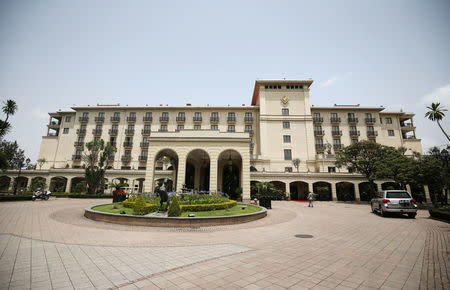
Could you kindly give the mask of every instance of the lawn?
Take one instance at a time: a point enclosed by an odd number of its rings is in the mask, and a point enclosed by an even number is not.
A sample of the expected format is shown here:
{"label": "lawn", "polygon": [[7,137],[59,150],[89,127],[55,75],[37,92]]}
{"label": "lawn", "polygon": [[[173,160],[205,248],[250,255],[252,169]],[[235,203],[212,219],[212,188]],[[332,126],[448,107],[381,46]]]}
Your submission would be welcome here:
{"label": "lawn", "polygon": [[[230,216],[242,214],[247,214],[257,212],[261,210],[261,208],[256,206],[248,205],[237,205],[233,207],[228,209],[218,210],[208,211],[192,212],[188,211],[186,212],[182,212],[181,217],[188,217],[189,214],[195,214],[195,217],[202,217],[223,216]],[[245,207],[245,209],[241,208]]]}
{"label": "lawn", "polygon": [[125,211],[125,213],[129,215],[133,215],[133,209],[131,208],[127,208],[120,204],[116,204],[117,209],[114,209],[114,204],[106,204],[108,205],[104,205],[93,207],[92,209],[97,211],[111,213],[120,214],[121,211]]}

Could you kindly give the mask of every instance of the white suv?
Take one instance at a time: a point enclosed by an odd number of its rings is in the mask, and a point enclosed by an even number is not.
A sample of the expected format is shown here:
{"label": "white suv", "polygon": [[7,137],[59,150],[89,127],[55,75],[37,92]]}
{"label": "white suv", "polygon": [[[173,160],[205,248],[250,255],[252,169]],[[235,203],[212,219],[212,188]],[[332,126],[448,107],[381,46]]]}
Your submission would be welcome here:
{"label": "white suv", "polygon": [[381,216],[385,216],[387,212],[388,213],[407,214],[409,218],[414,218],[417,213],[417,208],[416,201],[411,196],[411,194],[404,190],[385,190],[378,193],[378,197],[371,200],[371,206],[372,212],[379,211]]}

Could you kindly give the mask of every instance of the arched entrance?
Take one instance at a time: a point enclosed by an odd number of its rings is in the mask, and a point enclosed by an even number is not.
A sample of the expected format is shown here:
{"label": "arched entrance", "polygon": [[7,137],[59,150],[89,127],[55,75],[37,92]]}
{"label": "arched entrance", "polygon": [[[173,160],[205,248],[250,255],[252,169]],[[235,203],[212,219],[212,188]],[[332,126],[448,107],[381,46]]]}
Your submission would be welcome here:
{"label": "arched entrance", "polygon": [[186,158],[186,166],[185,185],[187,189],[192,189],[200,191],[209,191],[210,175],[210,159],[208,154],[206,151],[199,149],[195,149],[188,154]]}
{"label": "arched entrance", "polygon": [[327,182],[315,182],[313,185],[313,191],[317,196],[317,200],[324,201],[331,201],[332,199],[332,197],[331,184]]}
{"label": "arched entrance", "polygon": [[156,154],[155,158],[155,162],[153,166],[154,170],[154,176],[152,189],[153,188],[155,192],[155,188],[159,185],[156,182],[156,180],[167,178],[173,181],[172,186],[174,191],[177,187],[178,166],[179,162],[178,154],[174,150],[166,148],[166,149],[161,150]]}
{"label": "arched entrance", "polygon": [[336,188],[337,200],[340,201],[354,201],[355,199],[355,191],[354,184],[349,182],[340,182],[336,184]]}
{"label": "arched entrance", "polygon": [[221,153],[218,158],[218,190],[228,194],[231,199],[237,200],[241,198],[242,190],[242,157],[237,151],[230,149],[231,150],[226,150]]}
{"label": "arched entrance", "polygon": [[[372,197],[371,194],[371,189],[370,191],[371,184],[368,182],[363,182],[358,184],[360,195],[361,202],[362,201],[370,201]],[[377,192],[377,188],[376,184],[374,184],[372,185],[373,189],[373,192]]]}
{"label": "arched entrance", "polygon": [[46,179],[42,177],[35,177],[31,179],[30,185],[29,187],[30,191],[33,191],[38,188],[43,189],[41,190],[47,189]]}
{"label": "arched entrance", "polygon": [[66,188],[67,182],[67,178],[60,176],[56,177],[51,178],[49,187],[49,191],[54,192],[64,192]]}
{"label": "arched entrance", "polygon": [[[171,192],[174,191],[173,183],[174,185],[173,179],[167,178],[166,186],[166,190],[167,192]],[[166,178],[160,178],[156,180],[155,181],[155,190],[154,190],[156,193],[160,186],[161,187],[163,183]]]}
{"label": "arched entrance", "polygon": [[307,200],[308,184],[308,183],[300,181],[290,182],[290,194],[291,200]]}
{"label": "arched entrance", "polygon": [[382,182],[381,188],[382,186],[382,190],[398,190],[402,189],[399,184],[398,184],[394,182],[384,182],[383,184]]}
{"label": "arched entrance", "polygon": [[286,184],[284,182],[278,181],[271,181],[270,184],[271,182],[274,186],[276,188],[282,192],[284,194],[280,194],[282,195],[276,197],[276,199],[281,199],[281,198],[286,196]]}
{"label": "arched entrance", "polygon": [[11,178],[7,176],[1,176],[0,179],[0,190],[3,191],[7,191],[9,189],[11,181]]}
{"label": "arched entrance", "polygon": [[15,178],[15,182],[17,183],[17,190],[25,191],[27,190],[28,182],[28,178],[23,176],[18,177],[20,178]]}
{"label": "arched entrance", "polygon": [[84,177],[76,177],[72,178],[70,193],[79,193],[86,192],[86,183]]}

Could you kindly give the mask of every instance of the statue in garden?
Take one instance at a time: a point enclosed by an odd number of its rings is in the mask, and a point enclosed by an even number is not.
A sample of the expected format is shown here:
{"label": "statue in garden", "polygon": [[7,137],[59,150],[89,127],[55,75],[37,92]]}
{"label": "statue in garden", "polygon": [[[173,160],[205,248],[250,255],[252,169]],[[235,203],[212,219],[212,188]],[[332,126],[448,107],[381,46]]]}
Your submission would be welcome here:
{"label": "statue in garden", "polygon": [[160,198],[160,211],[162,211],[164,202],[167,202],[166,212],[168,210],[170,203],[170,199],[166,189],[167,178],[165,178],[162,185],[161,185],[157,191],[157,193]]}

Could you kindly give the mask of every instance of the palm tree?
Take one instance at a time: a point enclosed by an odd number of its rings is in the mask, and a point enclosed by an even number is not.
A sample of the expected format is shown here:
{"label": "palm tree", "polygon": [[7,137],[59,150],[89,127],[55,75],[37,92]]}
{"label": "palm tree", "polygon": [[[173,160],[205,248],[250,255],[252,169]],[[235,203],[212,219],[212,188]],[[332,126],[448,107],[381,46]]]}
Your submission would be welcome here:
{"label": "palm tree", "polygon": [[11,100],[8,100],[3,103],[2,111],[6,114],[6,119],[4,120],[0,120],[0,138],[6,134],[10,129],[11,127],[9,121],[8,123],[9,116],[14,114],[17,110],[17,105],[15,101]]}
{"label": "palm tree", "polygon": [[448,135],[444,130],[441,125],[440,122],[445,116],[445,112],[448,110],[441,106],[440,107],[440,103],[432,103],[431,106],[427,106],[428,112],[426,112],[425,117],[432,121],[436,121],[438,125],[442,131],[449,141],[450,141],[450,137]]}

